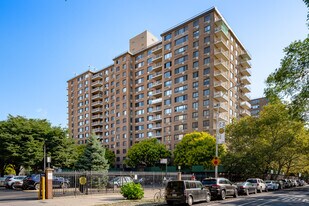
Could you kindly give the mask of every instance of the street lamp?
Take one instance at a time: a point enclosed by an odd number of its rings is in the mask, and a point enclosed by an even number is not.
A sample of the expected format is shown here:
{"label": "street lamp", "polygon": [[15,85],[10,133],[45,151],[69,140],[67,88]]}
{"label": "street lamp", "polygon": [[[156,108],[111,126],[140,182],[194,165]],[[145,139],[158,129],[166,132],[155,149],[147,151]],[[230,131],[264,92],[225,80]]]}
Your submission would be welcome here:
{"label": "street lamp", "polygon": [[[217,108],[216,125],[216,143],[215,147],[216,145],[215,152],[215,157],[218,158],[218,147],[219,141],[218,143],[219,135],[219,116],[220,112],[219,111],[220,103],[217,104],[213,107],[216,108]],[[228,92],[232,89],[236,87],[242,86],[244,84],[240,83],[239,84],[235,84],[237,85],[231,87],[227,89],[227,94],[228,96]],[[218,178],[218,164],[216,164],[215,167],[215,178]],[[223,124],[222,127],[223,129]]]}

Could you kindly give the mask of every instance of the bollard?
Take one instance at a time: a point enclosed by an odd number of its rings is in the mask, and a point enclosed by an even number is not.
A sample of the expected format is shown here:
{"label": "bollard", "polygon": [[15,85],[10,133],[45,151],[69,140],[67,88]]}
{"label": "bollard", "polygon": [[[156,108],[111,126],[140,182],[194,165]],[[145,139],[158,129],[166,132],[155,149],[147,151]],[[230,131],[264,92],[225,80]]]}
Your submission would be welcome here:
{"label": "bollard", "polygon": [[45,200],[45,178],[46,177],[42,176],[40,178],[40,185],[38,193],[38,199],[41,200]]}

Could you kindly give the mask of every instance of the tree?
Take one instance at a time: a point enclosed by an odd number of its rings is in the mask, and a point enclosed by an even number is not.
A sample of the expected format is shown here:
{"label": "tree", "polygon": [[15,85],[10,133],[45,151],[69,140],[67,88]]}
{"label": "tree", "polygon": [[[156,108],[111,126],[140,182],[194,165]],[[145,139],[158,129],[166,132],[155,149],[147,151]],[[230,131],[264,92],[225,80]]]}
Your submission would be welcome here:
{"label": "tree", "polygon": [[[190,168],[194,165],[203,165],[206,167],[211,167],[211,161],[215,156],[216,139],[208,133],[202,132],[194,132],[185,135],[183,139],[177,144],[173,154],[174,154],[174,163],[180,166]],[[219,157],[223,157],[225,151],[223,146],[219,144],[219,149],[218,151]]]}
{"label": "tree", "polygon": [[1,175],[3,175],[4,169],[8,164],[12,165],[17,174],[19,173],[21,166],[29,170],[36,171],[43,169],[43,148],[45,143],[47,149],[46,151],[52,156],[52,165],[63,166],[69,166],[74,160],[74,149],[75,147],[73,141],[67,138],[65,130],[59,127],[52,127],[50,123],[46,120],[34,119],[29,119],[19,116],[16,117],[9,115],[7,121],[0,121],[0,169]]}
{"label": "tree", "polygon": [[105,160],[106,158],[108,162],[110,167],[114,167],[115,161],[116,156],[114,152],[106,148],[105,156]]}
{"label": "tree", "polygon": [[233,173],[242,174],[247,177],[252,175],[261,177],[266,174],[271,170],[275,170],[278,176],[283,170],[287,172],[289,167],[294,167],[300,163],[299,158],[304,155],[308,156],[308,145],[309,139],[308,132],[305,128],[303,123],[291,118],[287,106],[281,103],[277,103],[275,104],[270,104],[264,107],[258,118],[248,117],[241,119],[227,126],[227,142],[228,152],[223,162],[224,168]]}
{"label": "tree", "polygon": [[109,168],[108,162],[105,157],[105,148],[101,146],[100,142],[99,141],[96,136],[92,134],[88,141],[87,142],[83,155],[80,157],[76,163],[75,168],[79,170],[83,170],[90,171],[88,170],[95,171],[107,171]]}
{"label": "tree", "polygon": [[141,142],[135,144],[128,150],[127,159],[125,160],[125,164],[131,167],[136,167],[141,165],[146,166],[153,166],[157,165],[162,158],[169,158],[171,155],[170,151],[166,149],[164,144],[160,143],[157,139],[153,138],[149,138],[151,139],[147,139],[140,141]]}

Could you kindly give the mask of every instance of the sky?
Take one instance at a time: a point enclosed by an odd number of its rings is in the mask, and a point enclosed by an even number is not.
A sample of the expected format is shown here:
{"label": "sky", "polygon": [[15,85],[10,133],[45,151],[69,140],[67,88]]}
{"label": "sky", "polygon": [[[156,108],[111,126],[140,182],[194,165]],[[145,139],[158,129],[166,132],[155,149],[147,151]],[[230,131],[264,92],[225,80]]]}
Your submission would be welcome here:
{"label": "sky", "polygon": [[106,0],[0,0],[0,88],[1,95],[0,110],[0,120],[6,120],[9,114],[14,116],[19,115],[28,118],[34,118],[47,119],[54,126],[67,127],[67,81],[77,74],[81,74],[90,68],[99,70],[113,63],[113,58],[129,49],[129,39],[146,30],[150,32],[160,39],[160,34],[166,30],[214,6],[219,10],[239,39],[252,56],[251,98],[262,97],[265,86],[265,80],[270,73],[280,66],[280,61],[284,56],[283,49],[295,40],[303,40],[308,34],[306,23],[307,9],[302,0],[178,0],[114,0],[110,1]]}

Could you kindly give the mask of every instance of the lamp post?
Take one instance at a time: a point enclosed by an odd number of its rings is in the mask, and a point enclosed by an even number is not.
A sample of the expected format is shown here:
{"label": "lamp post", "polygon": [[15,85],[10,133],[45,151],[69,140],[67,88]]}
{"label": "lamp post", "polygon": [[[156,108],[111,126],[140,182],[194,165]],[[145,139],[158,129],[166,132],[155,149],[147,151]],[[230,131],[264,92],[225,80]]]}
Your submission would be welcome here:
{"label": "lamp post", "polygon": [[[219,158],[218,157],[218,146],[219,130],[219,118],[220,110],[219,112],[220,103],[219,103],[217,104],[216,104],[214,108],[217,108],[216,125],[216,140],[215,157]],[[227,94],[228,96],[228,92],[232,89],[236,87],[242,86],[242,83],[239,83],[227,89]],[[218,164],[216,164],[215,167],[215,178],[218,178]]]}

